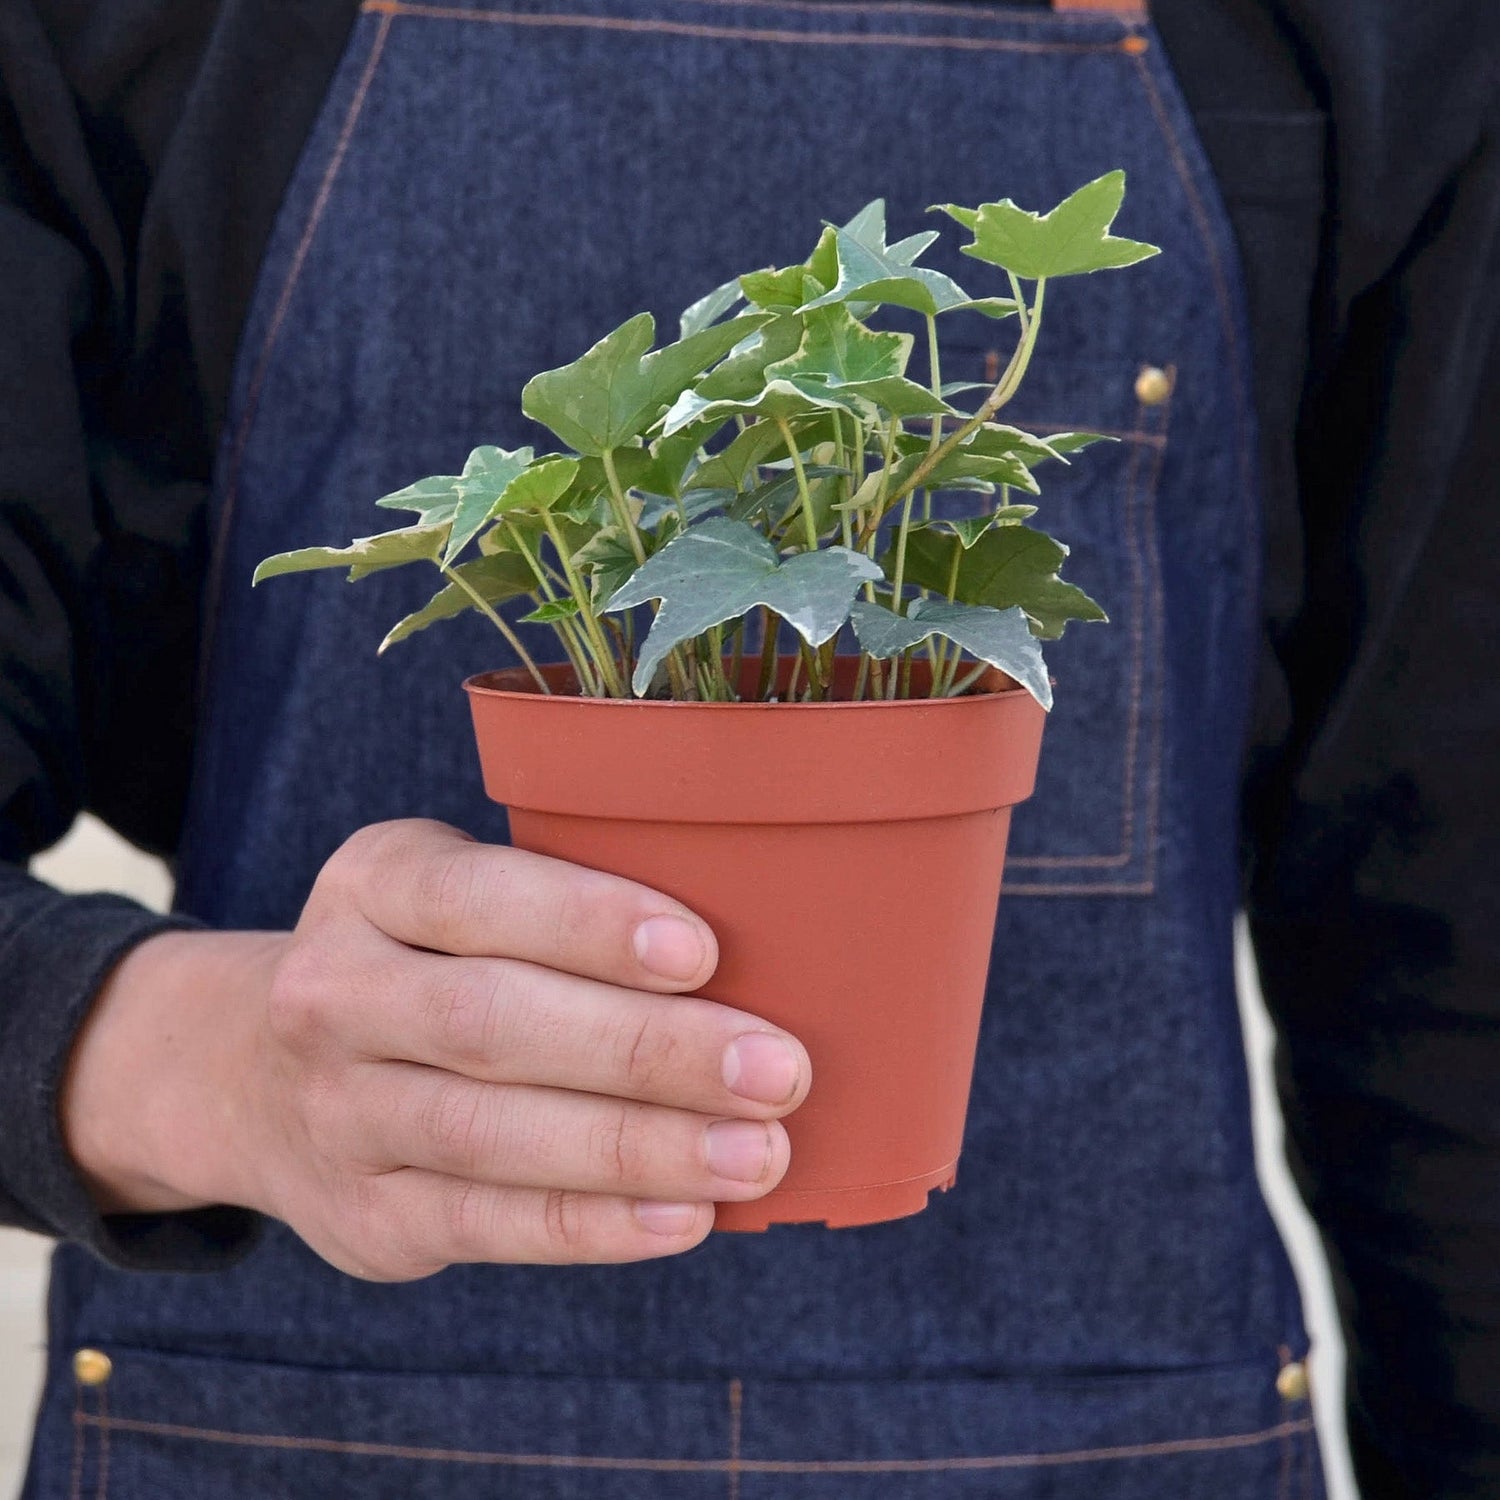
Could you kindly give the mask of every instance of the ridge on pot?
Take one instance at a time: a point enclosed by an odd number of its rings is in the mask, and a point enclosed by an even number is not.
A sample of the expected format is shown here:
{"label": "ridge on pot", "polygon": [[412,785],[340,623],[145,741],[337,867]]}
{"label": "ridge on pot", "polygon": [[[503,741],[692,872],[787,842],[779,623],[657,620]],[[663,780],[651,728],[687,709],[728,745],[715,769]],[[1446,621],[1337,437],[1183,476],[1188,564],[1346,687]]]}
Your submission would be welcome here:
{"label": "ridge on pot", "polygon": [[[967,698],[811,705],[697,704],[540,695],[523,670],[477,676],[467,682],[487,794],[508,806],[516,845],[639,881],[687,903],[715,929],[722,956],[705,995],[786,1028],[802,1040],[814,1062],[814,1084],[807,1102],[784,1122],[792,1142],[791,1166],[781,1185],[758,1201],[717,1206],[716,1228],[754,1230],[776,1223],[866,1224],[919,1212],[933,1188],[952,1185],[959,1157],[1011,806],[1031,794],[1045,715],[1033,698],[995,672]],[[870,775],[789,786],[777,768],[824,763],[834,752]],[[923,922],[897,921],[921,887]],[[911,768],[936,764],[945,771],[913,788]],[[858,664],[843,657],[835,681],[848,688]],[[780,659],[779,681],[790,676],[792,658]],[[556,689],[566,674],[549,669]]]}

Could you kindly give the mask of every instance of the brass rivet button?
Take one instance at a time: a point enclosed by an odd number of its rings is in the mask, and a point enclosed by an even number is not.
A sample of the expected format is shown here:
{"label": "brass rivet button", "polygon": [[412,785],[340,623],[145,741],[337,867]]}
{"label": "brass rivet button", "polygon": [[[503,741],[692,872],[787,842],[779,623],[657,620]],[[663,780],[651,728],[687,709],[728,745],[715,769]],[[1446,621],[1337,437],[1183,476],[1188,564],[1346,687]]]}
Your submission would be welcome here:
{"label": "brass rivet button", "polygon": [[112,1362],[108,1355],[99,1350],[91,1348],[80,1348],[75,1353],[73,1359],[73,1369],[75,1377],[81,1385],[93,1387],[102,1386],[110,1379],[112,1372]]}
{"label": "brass rivet button", "polygon": [[1172,391],[1172,379],[1165,370],[1154,366],[1144,366],[1139,373],[1134,388],[1137,399],[1142,405],[1152,406],[1160,404],[1168,398]]}
{"label": "brass rivet button", "polygon": [[1310,1386],[1307,1368],[1304,1362],[1297,1361],[1284,1365],[1278,1373],[1276,1381],[1276,1390],[1283,1400],[1290,1402],[1304,1401],[1308,1398]]}

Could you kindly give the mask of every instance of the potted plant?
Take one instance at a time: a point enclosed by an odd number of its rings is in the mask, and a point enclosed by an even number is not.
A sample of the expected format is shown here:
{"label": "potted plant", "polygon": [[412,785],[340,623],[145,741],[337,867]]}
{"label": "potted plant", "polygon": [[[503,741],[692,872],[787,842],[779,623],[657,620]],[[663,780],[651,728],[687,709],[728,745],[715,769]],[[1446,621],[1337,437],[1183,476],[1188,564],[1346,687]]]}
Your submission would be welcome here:
{"label": "potted plant", "polygon": [[[375,503],[417,519],[343,547],[310,547],[265,559],[254,577],[342,566],[352,581],[389,567],[422,562],[443,574],[438,593],[391,629],[379,649],[472,608],[495,624],[521,665],[468,679],[487,794],[508,806],[517,845],[629,877],[679,898],[714,926],[722,956],[709,993],[797,1033],[813,1056],[816,1088],[789,1123],[793,1162],[780,1187],[759,1202],[720,1206],[718,1227],[756,1230],[778,1222],[869,1223],[920,1211],[933,1187],[951,1185],[959,1153],[1011,807],[1031,793],[1050,688],[1039,643],[1105,613],[1058,573],[1068,549],[1033,525],[1038,470],[1097,440],[1088,434],[1031,435],[999,420],[1036,351],[1048,285],[1057,278],[1135,263],[1156,249],[1109,233],[1124,196],[1119,171],[1091,182],[1044,215],[1003,202],[941,208],[973,236],[963,252],[1006,275],[1005,295],[972,297],[947,276],[918,264],[936,232],[888,243],[883,202],[823,231],[807,261],[743,274],[687,308],[678,341],[656,350],[652,316],[634,316],[569,365],[534,376],[522,391],[521,410],[560,438],[565,452],[475,448],[460,473],[425,478]],[[1015,350],[993,387],[943,384],[940,329],[955,314],[1014,320]],[[515,625],[551,625],[563,660],[536,662]],[[872,325],[896,319],[925,332],[927,381],[907,374],[918,334]],[[514,624],[500,608],[523,598],[532,607]]]}

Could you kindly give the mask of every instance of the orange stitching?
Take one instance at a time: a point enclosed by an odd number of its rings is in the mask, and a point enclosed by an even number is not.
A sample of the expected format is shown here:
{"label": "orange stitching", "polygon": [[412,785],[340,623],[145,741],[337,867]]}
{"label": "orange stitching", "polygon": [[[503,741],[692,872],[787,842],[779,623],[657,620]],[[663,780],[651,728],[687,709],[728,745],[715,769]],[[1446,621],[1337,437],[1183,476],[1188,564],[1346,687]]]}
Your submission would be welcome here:
{"label": "orange stitching", "polygon": [[352,1456],[452,1462],[487,1466],[690,1473],[728,1473],[733,1463],[742,1473],[793,1474],[832,1472],[854,1474],[912,1473],[1033,1468],[1239,1450],[1278,1441],[1288,1434],[1310,1430],[1308,1419],[1250,1433],[1048,1453],[941,1459],[808,1461],[786,1460],[695,1460],[508,1453],[413,1447],[377,1443],[235,1432],[84,1414],[81,1420],[88,1425],[106,1425],[114,1431],[265,1449],[326,1453]]}
{"label": "orange stitching", "polygon": [[107,1389],[101,1385],[99,1391],[100,1438],[96,1492],[96,1500],[107,1500],[110,1450],[109,1449],[109,1427]]}
{"label": "orange stitching", "polygon": [[74,1441],[71,1469],[70,1500],[81,1500],[84,1440],[85,1414],[83,1407],[82,1385],[75,1380],[75,1405],[73,1415]]}
{"label": "orange stitching", "polygon": [[728,1500],[739,1500],[740,1491],[742,1422],[743,1394],[742,1380],[735,1378],[729,1382],[730,1433],[730,1447],[728,1477]]}
{"label": "orange stitching", "polygon": [[1119,896],[1151,895],[1155,893],[1154,882],[1069,884],[1065,883],[1015,883],[1003,882],[1002,889],[1004,895],[1034,897],[1114,895]]}
{"label": "orange stitching", "polygon": [[[1047,26],[1056,23],[1090,25],[1113,22],[1133,30],[1143,24],[1145,17],[1138,11],[1091,15],[1074,12],[1055,13],[1011,5],[998,5],[981,9],[972,4],[914,3],[910,0],[867,0],[863,3],[854,3],[850,0],[682,0],[682,3],[733,8],[761,8],[829,14],[867,14],[886,13],[920,15],[944,15],[1000,25]],[[366,8],[371,8],[372,0],[367,0]]]}
{"label": "orange stitching", "polygon": [[[1118,854],[1087,856],[1018,856],[1007,863],[1025,869],[1121,868],[1134,859],[1135,773],[1145,669],[1145,601],[1147,573],[1157,580],[1152,596],[1158,657],[1163,617],[1156,560],[1154,500],[1166,449],[1168,399],[1162,408],[1162,432],[1150,435],[1144,431],[1145,406],[1138,406],[1134,430],[1148,440],[1132,448],[1126,475],[1124,513],[1130,544],[1134,605],[1132,612],[1132,667],[1130,677],[1130,701],[1126,728],[1121,817],[1121,849]],[[1008,893],[1030,895],[1079,894],[1153,894],[1155,889],[1154,836],[1159,795],[1159,754],[1149,767],[1148,804],[1152,810],[1146,882],[1130,887],[1085,884],[1048,886],[1019,884],[1004,886]],[[1139,455],[1143,446],[1155,449],[1151,483],[1138,501]],[[1158,746],[1161,715],[1157,714]]]}
{"label": "orange stitching", "polygon": [[[1146,541],[1144,550],[1151,580],[1151,602],[1154,631],[1152,658],[1157,706],[1145,784],[1148,807],[1145,851],[1147,884],[1155,887],[1161,795],[1161,780],[1166,689],[1164,651],[1165,609],[1160,555],[1157,543],[1156,502],[1167,448],[1165,443],[1157,449],[1144,499],[1143,531]],[[1170,423],[1171,399],[1162,404],[1162,436],[1165,441]],[[1169,364],[1166,372],[1175,386],[1178,367]]]}
{"label": "orange stitching", "polygon": [[[1126,506],[1134,604],[1131,639],[1132,657],[1129,710],[1127,720],[1125,769],[1122,795],[1121,847],[1131,853],[1135,829],[1135,768],[1139,739],[1145,664],[1146,549],[1152,540],[1139,515],[1143,507],[1138,491],[1139,470],[1132,463]],[[1137,425],[1144,419],[1145,410],[1143,403],[1137,407]],[[1135,449],[1133,458],[1139,455],[1141,449]]]}
{"label": "orange stitching", "polygon": [[792,45],[886,46],[915,49],[996,52],[1097,54],[1125,51],[1123,41],[1101,43],[1071,42],[1039,42],[993,37],[915,36],[892,33],[846,33],[721,26],[640,18],[469,10],[408,0],[365,0],[361,10],[385,16],[498,24],[545,29],[584,29]]}
{"label": "orange stitching", "polygon": [[[248,386],[245,404],[226,463],[225,496],[216,535],[205,599],[205,619],[211,632],[218,608],[223,571],[234,514],[240,468],[275,345],[310,248],[340,170],[383,51],[391,22],[388,16],[380,22],[362,74],[277,301]],[[210,651],[205,644],[200,667],[200,698],[206,681]]]}

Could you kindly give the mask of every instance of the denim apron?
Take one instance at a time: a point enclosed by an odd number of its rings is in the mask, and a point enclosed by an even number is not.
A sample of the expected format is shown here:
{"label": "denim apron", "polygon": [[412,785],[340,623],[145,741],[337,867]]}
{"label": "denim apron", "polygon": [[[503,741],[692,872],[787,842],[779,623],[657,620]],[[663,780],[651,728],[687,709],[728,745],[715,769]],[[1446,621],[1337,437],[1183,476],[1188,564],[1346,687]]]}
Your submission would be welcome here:
{"label": "denim apron", "polygon": [[[1036,430],[1092,428],[1119,439],[1046,474],[1045,519],[1075,546],[1070,575],[1109,608],[1112,625],[1074,629],[1048,655],[1059,688],[1034,800],[1016,815],[968,1131],[957,1188],[903,1222],[836,1232],[805,1226],[719,1236],[679,1259],[620,1267],[458,1267],[415,1285],[369,1285],[334,1272],[278,1224],[236,1268],[212,1275],[122,1274],[66,1246],[55,1260],[49,1376],[27,1494],[35,1500],[470,1495],[681,1500],[873,1500],[877,1497],[1301,1500],[1323,1493],[1309,1407],[1287,1367],[1306,1350],[1295,1286],[1256,1185],[1232,966],[1238,772],[1257,617],[1257,522],[1241,286],[1227,222],[1158,38],[1144,18],[960,3],[818,3],[814,0],[369,0],[287,195],[246,329],[219,474],[205,707],[179,905],[216,926],[291,927],[322,861],[358,826],[421,814],[503,841],[505,818],[482,794],[460,678],[511,661],[503,640],[477,616],[434,629],[377,659],[384,628],[431,593],[433,579],[386,573],[349,589],[333,574],[249,590],[252,565],[269,552],[378,530],[372,498],[427,472],[451,472],[473,444],[538,441],[517,408],[524,378],[573,358],[626,315],[651,308],[668,337],[678,309],[737,270],[803,256],[820,226],[883,194],[897,236],[927,225],[926,205],[1007,197],[1041,208],[1116,165],[1130,174],[1121,233],[1162,244],[1156,261],[1052,287],[1039,358],[1011,415]],[[944,377],[992,381],[1014,333],[978,317],[955,325]],[[931,261],[977,291],[995,290],[950,236]],[[108,1381],[76,1379],[80,1346],[109,1355]]]}

